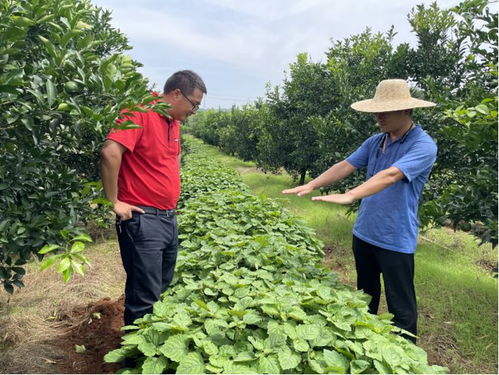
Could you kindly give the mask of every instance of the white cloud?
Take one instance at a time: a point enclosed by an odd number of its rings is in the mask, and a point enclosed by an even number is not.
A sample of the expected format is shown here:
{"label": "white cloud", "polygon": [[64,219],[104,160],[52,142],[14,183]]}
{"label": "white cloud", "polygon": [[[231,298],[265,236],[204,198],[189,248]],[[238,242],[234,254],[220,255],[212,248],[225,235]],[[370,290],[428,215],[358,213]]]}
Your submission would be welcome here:
{"label": "white cloud", "polygon": [[[144,67],[144,72],[161,71],[165,75],[165,64],[190,66],[174,60],[177,55],[192,57],[201,62],[210,62],[211,69],[216,69],[217,62],[222,66],[229,67],[246,75],[260,79],[261,92],[247,96],[263,95],[265,82],[279,83],[283,78],[283,72],[299,53],[308,52],[315,61],[324,59],[324,54],[331,45],[331,39],[340,40],[351,35],[361,33],[367,26],[371,26],[374,32],[380,31],[385,32],[394,24],[399,35],[394,42],[414,41],[406,16],[415,5],[424,2],[428,4],[433,0],[401,0],[394,2],[379,0],[347,1],[319,0],[258,0],[248,1],[226,0],[197,0],[187,1],[173,0],[166,2],[147,0],[143,1],[115,0],[93,0],[96,4],[113,9],[113,24],[130,37],[131,44],[136,47],[154,42],[155,46],[152,50],[140,53],[148,53],[148,57],[133,56],[140,61],[159,61],[153,66]],[[442,0],[437,3],[444,8],[457,4],[460,0]],[[218,78],[221,72],[213,72]]]}

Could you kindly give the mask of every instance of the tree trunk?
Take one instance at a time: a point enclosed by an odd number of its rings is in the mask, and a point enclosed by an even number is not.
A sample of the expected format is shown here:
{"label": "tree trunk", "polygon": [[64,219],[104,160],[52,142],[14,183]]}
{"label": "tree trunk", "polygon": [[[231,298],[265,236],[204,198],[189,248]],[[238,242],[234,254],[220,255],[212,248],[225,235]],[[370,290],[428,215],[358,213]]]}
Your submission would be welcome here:
{"label": "tree trunk", "polygon": [[305,182],[306,173],[307,171],[305,170],[303,171],[302,171],[300,176],[299,185],[303,185]]}

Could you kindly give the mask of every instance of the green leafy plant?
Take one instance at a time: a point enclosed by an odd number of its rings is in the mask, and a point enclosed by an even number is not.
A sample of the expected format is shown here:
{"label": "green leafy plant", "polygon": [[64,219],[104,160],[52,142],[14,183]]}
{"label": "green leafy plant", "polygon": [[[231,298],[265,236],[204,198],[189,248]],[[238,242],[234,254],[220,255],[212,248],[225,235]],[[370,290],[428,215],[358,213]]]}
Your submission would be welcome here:
{"label": "green leafy plant", "polygon": [[[75,272],[83,276],[84,274],[84,265],[89,265],[90,263],[87,257],[82,253],[86,247],[85,243],[93,242],[89,235],[83,234],[76,235],[75,237],[69,238],[70,234],[68,230],[64,231],[61,231],[61,236],[68,241],[65,247],[55,244],[49,244],[44,246],[38,253],[44,255],[49,253],[58,252],[57,254],[52,254],[44,258],[40,265],[39,269],[44,270],[57,263],[57,272],[63,276],[63,280],[67,282]],[[62,252],[58,251],[62,249],[64,250]]]}
{"label": "green leafy plant", "polygon": [[444,368],[428,365],[425,352],[397,334],[401,331],[392,325],[390,313],[378,316],[368,313],[368,296],[338,282],[336,274],[322,267],[322,245],[302,221],[292,216],[275,202],[240,190],[240,176],[202,156],[202,146],[197,141],[192,145],[183,172],[183,181],[187,187],[179,220],[181,245],[174,279],[171,286],[154,306],[153,311],[123,329],[131,331],[123,336],[122,346],[104,356],[106,362],[119,362],[128,357],[135,358],[137,368],[123,370],[123,373],[343,373],[378,373],[401,372],[407,373],[444,372]]}

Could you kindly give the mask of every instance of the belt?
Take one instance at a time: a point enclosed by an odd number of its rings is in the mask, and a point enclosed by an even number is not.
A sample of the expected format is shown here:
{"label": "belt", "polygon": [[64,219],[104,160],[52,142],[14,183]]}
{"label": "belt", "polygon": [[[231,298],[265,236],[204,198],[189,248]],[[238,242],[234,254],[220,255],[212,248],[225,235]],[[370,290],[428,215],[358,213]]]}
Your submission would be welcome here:
{"label": "belt", "polygon": [[176,211],[175,209],[167,210],[162,210],[157,208],[145,206],[136,206],[142,209],[145,213],[146,214],[151,214],[168,216],[172,216],[176,215]]}

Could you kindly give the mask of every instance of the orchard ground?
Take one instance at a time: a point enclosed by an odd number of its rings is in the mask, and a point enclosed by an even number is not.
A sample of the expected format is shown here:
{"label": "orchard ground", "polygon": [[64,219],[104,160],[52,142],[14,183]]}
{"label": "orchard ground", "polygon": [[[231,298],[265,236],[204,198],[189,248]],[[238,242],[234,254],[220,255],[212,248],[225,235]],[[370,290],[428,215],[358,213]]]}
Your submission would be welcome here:
{"label": "orchard ground", "polygon": [[[120,344],[123,307],[122,293],[124,277],[117,244],[111,228],[86,252],[92,263],[92,268],[87,268],[85,277],[76,277],[65,285],[53,270],[39,272],[36,263],[29,264],[25,278],[26,287],[9,296],[4,291],[0,291],[0,373],[115,373],[118,365],[102,363],[102,357]],[[416,257],[416,283],[420,316],[419,327],[421,337],[417,343],[428,352],[431,363],[447,366],[452,373],[497,373],[497,277],[497,252],[489,246],[478,247],[471,235],[443,228],[422,233]],[[254,192],[277,199],[293,213],[304,218],[325,244],[325,264],[338,273],[342,282],[355,287],[355,271],[350,249],[352,217],[347,216],[345,208],[311,201],[307,198],[280,195],[280,190],[294,185],[288,174],[266,175],[257,171],[254,165],[219,153],[215,148],[210,148],[210,155],[237,169]],[[387,310],[385,304],[380,309]]]}

